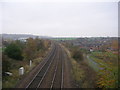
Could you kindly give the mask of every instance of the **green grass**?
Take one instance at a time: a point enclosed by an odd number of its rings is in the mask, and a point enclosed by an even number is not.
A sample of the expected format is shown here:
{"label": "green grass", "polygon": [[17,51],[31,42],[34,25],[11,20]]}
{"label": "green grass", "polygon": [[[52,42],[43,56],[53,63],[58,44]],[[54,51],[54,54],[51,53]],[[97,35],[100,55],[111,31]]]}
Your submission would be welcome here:
{"label": "green grass", "polygon": [[73,77],[74,78],[76,82],[80,82],[84,77],[84,72],[80,67],[79,69],[79,65],[73,58],[71,62],[72,62],[72,67],[73,67],[72,71]]}
{"label": "green grass", "polygon": [[100,67],[98,63],[94,61],[94,59],[90,57],[92,56],[87,56],[89,57],[85,60],[87,61],[89,66],[92,67],[97,73],[100,69]]}
{"label": "green grass", "polygon": [[114,54],[111,52],[92,52],[91,54],[91,58],[92,58],[96,61],[100,63],[108,63],[106,64],[111,63],[115,65],[118,63],[118,55]]}
{"label": "green grass", "polygon": [[[90,59],[94,62],[98,64],[97,66],[99,66],[94,68],[104,68],[102,67],[106,68],[111,69],[111,66],[116,67],[116,66],[118,63],[117,64],[118,56],[112,53],[108,52],[92,52],[90,56]],[[94,67],[93,64],[92,66]]]}
{"label": "green grass", "polygon": [[7,80],[2,82],[4,83],[2,84],[3,88],[11,88],[15,87],[16,84],[20,78],[19,73],[18,75],[18,70],[17,69],[13,69],[9,72],[13,72],[11,73],[14,75],[6,77]]}
{"label": "green grass", "polygon": [[[22,64],[23,67],[24,67],[25,70],[25,74],[27,74],[32,68],[34,68],[36,65],[38,65],[38,63],[42,61],[42,58],[38,58],[34,60],[33,59],[32,66],[30,68],[29,63],[26,62],[24,61],[16,61],[16,60],[12,60],[14,64],[13,64],[14,68],[11,69],[10,71],[14,75],[6,77],[6,81],[3,82],[3,88],[12,88],[15,87],[16,84],[16,85],[20,78],[22,77],[19,75],[19,71],[18,71],[21,65]],[[20,62],[21,64],[19,64]],[[21,63],[21,62],[23,62]],[[22,64],[23,63],[23,64]]]}
{"label": "green grass", "polygon": [[0,53],[2,50],[2,48],[0,48]]}
{"label": "green grass", "polygon": [[[17,83],[18,83],[22,76],[19,75],[19,69],[21,66],[22,65],[24,67],[25,71],[24,76],[26,74],[31,70],[43,60],[43,59],[44,58],[40,57],[35,59],[32,61],[32,65],[30,68],[29,63],[29,62],[25,60],[21,61],[12,60],[12,67],[10,71],[8,72],[10,72],[14,75],[6,77],[5,76],[6,80],[2,82],[4,83],[2,84],[3,88],[14,88]],[[48,53],[46,51],[44,56]]]}
{"label": "green grass", "polygon": [[118,77],[117,79],[118,75],[118,68],[117,64],[118,66],[117,60],[118,62],[118,56],[117,55],[110,52],[92,52],[90,56],[90,57],[94,62],[98,63],[99,67],[103,69],[99,70],[98,74],[99,78],[98,79],[99,87],[112,88],[116,87],[118,82]]}
{"label": "green grass", "polygon": [[91,53],[94,57],[95,56],[99,58],[101,57],[102,58],[106,58],[104,57],[110,58],[117,59],[117,55],[112,53],[113,52],[93,52]]}

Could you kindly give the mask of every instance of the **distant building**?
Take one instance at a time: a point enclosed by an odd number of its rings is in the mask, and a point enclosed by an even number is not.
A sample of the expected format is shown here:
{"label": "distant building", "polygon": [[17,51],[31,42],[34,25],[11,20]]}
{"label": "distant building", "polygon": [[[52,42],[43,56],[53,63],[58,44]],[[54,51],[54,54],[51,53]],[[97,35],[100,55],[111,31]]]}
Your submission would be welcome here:
{"label": "distant building", "polygon": [[26,42],[27,40],[27,38],[18,38],[20,39],[16,39],[21,41],[23,42]]}
{"label": "distant building", "polygon": [[94,51],[91,47],[90,50],[90,52],[93,52]]}

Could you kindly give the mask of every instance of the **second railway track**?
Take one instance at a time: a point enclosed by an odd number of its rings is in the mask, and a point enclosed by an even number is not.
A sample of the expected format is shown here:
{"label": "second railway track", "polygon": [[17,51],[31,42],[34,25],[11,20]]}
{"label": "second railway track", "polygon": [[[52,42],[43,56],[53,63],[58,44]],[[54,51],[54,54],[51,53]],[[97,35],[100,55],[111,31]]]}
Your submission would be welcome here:
{"label": "second railway track", "polygon": [[52,81],[51,87],[49,88],[63,88],[63,65],[64,67],[63,63],[64,65],[63,60],[64,58],[63,57],[62,48],[60,46],[59,57],[59,58],[56,68],[54,75],[54,77]]}

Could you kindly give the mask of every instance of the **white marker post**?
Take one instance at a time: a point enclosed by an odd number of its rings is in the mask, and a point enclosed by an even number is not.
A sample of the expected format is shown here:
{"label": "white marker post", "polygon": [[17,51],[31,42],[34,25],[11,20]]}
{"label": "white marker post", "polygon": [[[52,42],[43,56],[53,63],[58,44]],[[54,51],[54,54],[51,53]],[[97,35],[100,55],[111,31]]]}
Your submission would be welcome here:
{"label": "white marker post", "polygon": [[20,67],[19,70],[19,75],[23,75],[24,73],[24,67]]}
{"label": "white marker post", "polygon": [[32,65],[32,61],[30,59],[30,68]]}

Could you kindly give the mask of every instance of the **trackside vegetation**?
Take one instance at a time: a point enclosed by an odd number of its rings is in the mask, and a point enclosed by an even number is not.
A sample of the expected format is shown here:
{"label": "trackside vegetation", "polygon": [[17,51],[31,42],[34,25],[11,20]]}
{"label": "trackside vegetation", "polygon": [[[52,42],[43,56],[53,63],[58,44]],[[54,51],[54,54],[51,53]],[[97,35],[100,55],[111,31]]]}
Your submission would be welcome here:
{"label": "trackside vegetation", "polygon": [[79,88],[96,88],[96,73],[88,66],[84,60],[85,59],[84,57],[84,53],[87,53],[86,50],[80,49],[80,48],[64,44],[65,48],[66,51],[70,59],[72,66],[72,71],[71,71],[73,79],[74,79],[75,86]]}
{"label": "trackside vegetation", "polygon": [[93,52],[90,54],[90,58],[96,62],[99,63],[100,69],[98,73],[98,78],[99,78],[97,82],[98,86],[98,87],[103,88],[113,88],[118,87],[118,56],[117,55],[112,53],[113,52]]}
{"label": "trackside vegetation", "polygon": [[104,88],[102,89],[111,88],[118,88],[119,84],[118,75],[119,77],[118,68],[118,64],[119,66],[118,59],[119,61],[118,53],[113,53],[115,52],[104,50],[106,49],[100,50],[92,51],[82,48],[78,47],[80,46],[75,46],[71,44],[65,42],[61,43],[67,48],[67,52],[69,53],[69,57],[71,58],[72,68],[72,74],[74,79],[76,83],[76,87],[83,88]]}
{"label": "trackside vegetation", "polygon": [[18,60],[22,60],[23,58],[22,53],[22,49],[18,46],[16,45],[18,44],[12,43],[10,45],[9,44],[5,50],[5,54],[10,58]]}
{"label": "trackside vegetation", "polygon": [[[31,70],[42,61],[45,56],[50,49],[51,43],[49,40],[43,40],[39,38],[35,37],[37,38],[29,38],[25,41],[17,40],[7,41],[3,41],[3,45],[5,49],[4,50],[2,53],[2,78],[3,76],[2,80],[2,84],[3,88],[14,88],[21,78]],[[19,75],[19,71],[18,71],[20,67],[24,67],[25,71],[24,75],[22,76]],[[29,61],[32,60],[32,64],[31,68],[29,65]],[[12,73],[12,75],[8,75],[4,72],[8,72]]]}

